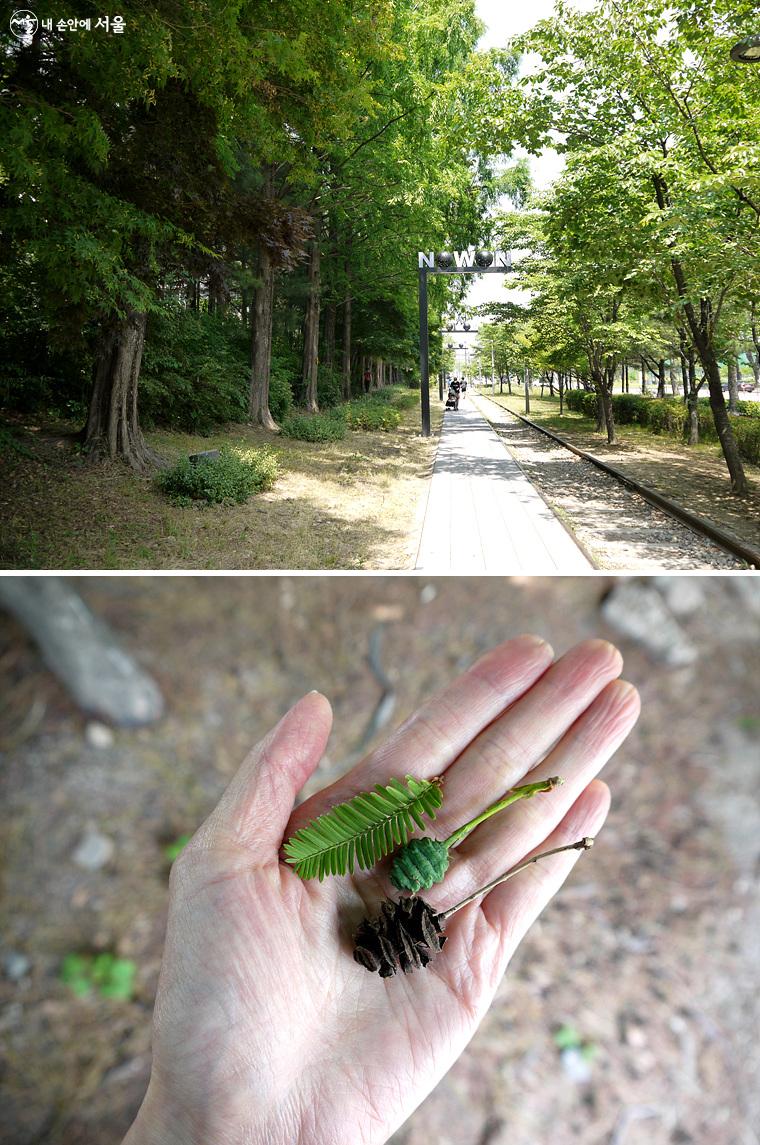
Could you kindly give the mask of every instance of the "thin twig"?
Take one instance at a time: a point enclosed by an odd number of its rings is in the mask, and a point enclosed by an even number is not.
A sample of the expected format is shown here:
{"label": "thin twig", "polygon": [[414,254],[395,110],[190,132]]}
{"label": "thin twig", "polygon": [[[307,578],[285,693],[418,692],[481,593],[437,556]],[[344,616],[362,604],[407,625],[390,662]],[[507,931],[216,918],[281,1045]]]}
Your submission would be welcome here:
{"label": "thin twig", "polygon": [[473,893],[458,903],[439,914],[439,919],[446,919],[462,908],[481,896],[486,894],[530,865],[542,859],[552,855],[571,850],[586,850],[593,846],[595,840],[591,837],[586,837],[573,843],[548,850],[523,861]]}

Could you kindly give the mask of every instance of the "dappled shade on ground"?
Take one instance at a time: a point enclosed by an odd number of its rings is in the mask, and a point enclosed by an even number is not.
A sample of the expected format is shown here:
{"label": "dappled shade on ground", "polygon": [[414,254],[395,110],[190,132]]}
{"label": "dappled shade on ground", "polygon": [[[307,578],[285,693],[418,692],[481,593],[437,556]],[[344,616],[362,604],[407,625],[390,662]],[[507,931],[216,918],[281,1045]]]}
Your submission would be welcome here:
{"label": "dappled shade on ground", "polygon": [[175,506],[159,494],[150,479],[138,477],[119,464],[92,467],[73,454],[63,426],[44,427],[22,439],[35,458],[11,451],[5,456],[7,473],[0,495],[0,562],[4,568],[187,569],[402,569],[411,567],[416,553],[419,503],[425,493],[436,441],[419,437],[419,413],[416,407],[403,410],[400,428],[387,432],[349,431],[342,441],[318,445],[280,437],[244,425],[230,426],[205,438],[166,432],[148,433],[148,442],[168,459],[228,444],[247,448],[271,445],[282,472],[273,489],[239,506]]}

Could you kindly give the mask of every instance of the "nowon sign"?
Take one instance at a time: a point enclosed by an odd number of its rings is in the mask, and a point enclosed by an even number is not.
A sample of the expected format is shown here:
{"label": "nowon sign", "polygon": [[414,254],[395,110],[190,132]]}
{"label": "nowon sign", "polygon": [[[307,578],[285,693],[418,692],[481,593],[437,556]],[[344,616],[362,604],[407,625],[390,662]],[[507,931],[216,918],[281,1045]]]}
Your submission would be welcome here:
{"label": "nowon sign", "polygon": [[429,357],[427,274],[467,274],[506,273],[513,270],[511,252],[468,249],[454,252],[418,252],[419,288],[421,392],[422,436],[430,436]]}
{"label": "nowon sign", "polygon": [[479,250],[467,250],[451,252],[418,252],[418,267],[430,273],[446,273],[453,274],[471,271],[475,273],[503,273],[512,269],[511,252]]}

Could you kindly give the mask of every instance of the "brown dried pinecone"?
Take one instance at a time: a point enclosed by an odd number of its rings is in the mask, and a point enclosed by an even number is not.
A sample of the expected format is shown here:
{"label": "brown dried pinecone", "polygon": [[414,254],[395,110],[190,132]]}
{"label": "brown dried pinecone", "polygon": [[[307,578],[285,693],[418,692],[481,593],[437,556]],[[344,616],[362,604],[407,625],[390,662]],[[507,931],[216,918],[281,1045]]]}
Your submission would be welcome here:
{"label": "brown dried pinecone", "polygon": [[371,972],[378,972],[382,978],[394,975],[398,967],[405,973],[429,963],[433,955],[442,948],[446,940],[439,915],[419,896],[410,896],[395,902],[389,898],[382,903],[380,914],[373,919],[365,919],[360,925],[355,935],[354,959]]}

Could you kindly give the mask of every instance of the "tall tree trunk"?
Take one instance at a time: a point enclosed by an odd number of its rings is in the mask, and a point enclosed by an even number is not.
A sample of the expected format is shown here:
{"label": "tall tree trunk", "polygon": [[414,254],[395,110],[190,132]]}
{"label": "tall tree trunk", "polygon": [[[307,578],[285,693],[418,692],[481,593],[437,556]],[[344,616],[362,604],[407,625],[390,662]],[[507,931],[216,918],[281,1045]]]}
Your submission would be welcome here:
{"label": "tall tree trunk", "polygon": [[325,367],[332,371],[334,367],[335,356],[336,330],[337,308],[335,302],[331,301],[325,308],[324,335],[324,359]]}
{"label": "tall tree trunk", "polygon": [[614,410],[612,400],[612,393],[614,384],[615,370],[615,366],[610,366],[603,371],[602,378],[602,402],[604,414],[604,421],[607,434],[607,440],[610,445],[615,444],[616,438],[616,429],[614,419]]}
{"label": "tall tree trunk", "polygon": [[249,398],[249,419],[254,424],[262,425],[267,430],[274,431],[278,429],[269,409],[269,395],[271,364],[274,281],[275,272],[268,245],[260,238],[257,243],[255,266],[257,284],[254,288],[251,306],[252,316],[252,362]]}
{"label": "tall tree trunk", "polygon": [[209,313],[225,314],[229,296],[227,284],[221,266],[215,263],[212,267],[209,276],[208,283]]}
{"label": "tall tree trunk", "polygon": [[558,372],[558,379],[559,403],[559,414],[561,418],[563,416],[564,406],[565,375],[562,372]]}
{"label": "tall tree trunk", "polygon": [[665,379],[666,375],[665,370],[665,360],[661,358],[658,362],[658,370],[657,375],[658,379],[657,392],[656,396],[659,398],[665,398]]}
{"label": "tall tree trunk", "polygon": [[641,372],[641,391],[642,395],[646,394],[647,368],[642,357],[640,364]]}
{"label": "tall tree trunk", "polygon": [[752,366],[755,384],[760,383],[760,326],[757,321],[757,304],[754,300],[751,304],[750,320],[751,324],[751,335],[755,351],[754,358],[750,358],[750,362]]}
{"label": "tall tree trunk", "polygon": [[689,433],[688,444],[695,445],[699,443],[698,391],[695,386],[691,385],[687,397],[687,406],[689,414]]}
{"label": "tall tree trunk", "polygon": [[689,417],[688,443],[693,446],[699,443],[699,430],[698,407],[699,388],[696,382],[696,357],[693,345],[688,344],[685,330],[679,326],[679,354],[682,378],[682,384]]}
{"label": "tall tree trunk", "polygon": [[738,413],[738,392],[739,375],[736,350],[735,349],[727,354],[728,383],[729,403],[728,408],[730,413]]}
{"label": "tall tree trunk", "polygon": [[308,273],[308,287],[304,327],[303,364],[302,376],[305,408],[309,412],[317,412],[319,407],[317,396],[321,274],[320,255],[320,236],[318,227],[315,237],[310,243]]}
{"label": "tall tree trunk", "polygon": [[124,318],[113,317],[104,323],[97,346],[93,369],[93,385],[87,421],[83,434],[83,448],[92,459],[124,459],[135,471],[143,473],[162,463],[160,457],[147,446],[138,422],[138,388],[146,325],[146,314],[129,310]]}
{"label": "tall tree trunk", "polygon": [[351,394],[352,333],[352,305],[350,275],[350,264],[346,262],[346,294],[343,305],[343,334],[342,357],[342,395],[345,400],[350,400]]}
{"label": "tall tree trunk", "polygon": [[752,370],[755,387],[760,384],[760,356],[748,348],[746,352],[749,364]]}
{"label": "tall tree trunk", "polygon": [[[720,371],[713,340],[711,326],[712,318],[710,298],[701,298],[699,314],[689,295],[689,291],[683,264],[675,255],[671,253],[670,264],[682,309],[687,321],[694,348],[699,357],[708,385],[710,403],[716,429],[730,476],[732,490],[739,495],[747,495],[749,488],[723,396]],[[655,174],[653,179],[658,206],[664,211],[670,204],[667,185],[662,176]]]}
{"label": "tall tree trunk", "polygon": [[601,391],[603,386],[601,379],[601,375],[592,367],[592,377],[597,395],[596,412],[596,424],[595,426],[596,432],[601,432],[605,426],[605,409]]}
{"label": "tall tree trunk", "polygon": [[733,491],[740,495],[747,495],[749,488],[730,421],[723,393],[719,364],[712,341],[702,329],[702,324],[698,321],[692,305],[688,303],[694,317],[694,326],[690,320],[696,349],[707,379],[711,407],[716,429],[729,472]]}
{"label": "tall tree trunk", "polygon": [[683,333],[679,331],[680,342],[679,355],[682,383],[684,401],[688,403],[689,392],[690,392],[688,372],[687,351],[685,337]]}
{"label": "tall tree trunk", "polygon": [[668,366],[669,378],[672,396],[675,397],[678,391],[677,377],[675,363],[671,360]]}

